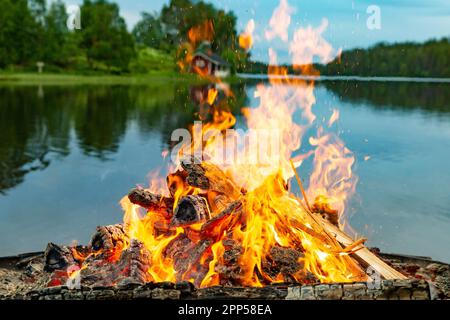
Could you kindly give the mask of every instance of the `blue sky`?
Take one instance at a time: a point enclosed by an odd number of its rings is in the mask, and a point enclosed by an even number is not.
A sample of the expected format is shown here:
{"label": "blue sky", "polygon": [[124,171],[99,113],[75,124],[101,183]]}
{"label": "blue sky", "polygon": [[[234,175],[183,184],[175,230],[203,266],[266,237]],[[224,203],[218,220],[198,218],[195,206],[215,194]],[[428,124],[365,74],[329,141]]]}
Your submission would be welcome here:
{"label": "blue sky", "polygon": [[[406,41],[419,41],[446,36],[450,36],[450,0],[329,0],[288,0],[289,6],[296,8],[291,17],[291,35],[295,28],[311,25],[317,27],[323,18],[327,18],[329,22],[328,28],[323,37],[336,48],[347,49],[357,47],[367,47],[381,41],[391,42]],[[252,50],[253,57],[257,60],[267,61],[267,51],[270,46],[275,46],[281,61],[285,63],[288,58],[287,48],[283,48],[281,43],[270,44],[264,40],[263,34],[274,9],[278,6],[279,0],[209,0],[215,5],[226,10],[232,10],[238,18],[238,29],[243,30],[249,19],[254,19],[256,23],[256,33],[259,37]],[[141,11],[158,11],[170,0],[115,0],[120,6],[122,16],[126,19],[129,29],[139,20]],[[369,30],[366,25],[367,15],[366,10],[369,5],[378,5],[381,10],[381,30]],[[67,4],[74,4],[81,3],[81,0],[63,0]]]}

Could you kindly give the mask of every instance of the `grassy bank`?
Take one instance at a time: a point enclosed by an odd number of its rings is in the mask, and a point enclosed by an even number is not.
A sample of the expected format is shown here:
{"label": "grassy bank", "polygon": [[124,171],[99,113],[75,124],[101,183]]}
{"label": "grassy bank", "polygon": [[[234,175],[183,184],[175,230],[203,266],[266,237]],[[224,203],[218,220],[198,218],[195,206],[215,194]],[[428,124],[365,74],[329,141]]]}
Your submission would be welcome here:
{"label": "grassy bank", "polygon": [[45,73],[41,74],[33,73],[0,73],[0,85],[9,85],[13,84],[22,85],[100,85],[98,84],[107,85],[142,85],[154,83],[163,83],[168,81],[172,82],[189,83],[201,83],[205,81],[194,74],[181,74],[176,72],[164,71],[156,71],[143,75],[90,75],[68,74],[57,74]]}

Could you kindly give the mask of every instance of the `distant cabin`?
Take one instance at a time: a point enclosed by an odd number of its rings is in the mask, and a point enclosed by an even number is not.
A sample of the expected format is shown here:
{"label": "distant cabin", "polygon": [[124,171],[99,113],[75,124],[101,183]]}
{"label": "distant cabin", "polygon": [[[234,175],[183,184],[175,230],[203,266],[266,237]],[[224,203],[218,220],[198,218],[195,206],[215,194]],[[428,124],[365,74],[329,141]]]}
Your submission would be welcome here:
{"label": "distant cabin", "polygon": [[230,73],[230,67],[229,63],[224,60],[217,54],[213,53],[209,42],[203,42],[198,48],[194,54],[191,66],[191,70],[200,74],[218,77],[227,77]]}

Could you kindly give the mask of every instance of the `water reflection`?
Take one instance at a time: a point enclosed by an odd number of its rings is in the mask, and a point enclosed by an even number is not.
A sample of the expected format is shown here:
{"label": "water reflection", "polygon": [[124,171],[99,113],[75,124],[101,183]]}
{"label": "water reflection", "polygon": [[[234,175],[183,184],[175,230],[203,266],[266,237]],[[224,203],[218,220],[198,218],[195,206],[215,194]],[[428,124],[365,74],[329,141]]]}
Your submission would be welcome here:
{"label": "water reflection", "polygon": [[[130,86],[0,86],[0,194],[0,256],[26,251],[41,250],[48,241],[67,243],[75,238],[85,244],[97,224],[115,223],[121,221],[121,212],[117,203],[126,192],[137,183],[146,183],[145,176],[149,171],[163,165],[160,151],[171,147],[170,139],[173,130],[190,126],[195,119],[209,120],[208,106],[204,103],[211,85],[199,86],[166,83],[160,85]],[[371,243],[389,251],[429,255],[450,262],[448,250],[450,219],[450,199],[448,195],[450,176],[446,161],[450,155],[450,84],[394,83],[321,82],[316,90],[317,102],[314,107],[319,119],[328,119],[332,108],[340,108],[341,119],[338,126],[347,145],[357,156],[356,172],[361,179],[357,189],[361,205],[353,205],[357,213],[351,223],[356,229],[369,237]],[[219,89],[219,105],[228,105],[236,116],[242,106],[257,106],[259,102],[254,95],[258,81],[232,84],[233,96],[227,96]],[[301,171],[307,182],[308,166]],[[238,118],[237,126],[243,126],[242,118]],[[366,155],[372,156],[366,163],[363,159]]]}
{"label": "water reflection", "polygon": [[[72,134],[85,155],[107,161],[118,149],[132,119],[136,122],[140,133],[144,136],[154,130],[161,133],[165,144],[170,147],[170,136],[174,129],[188,127],[194,119],[206,119],[208,112],[205,102],[212,85],[191,86],[166,84],[155,86],[96,86],[52,87],[14,86],[0,87],[0,95],[2,103],[0,110],[0,134],[2,138],[0,148],[0,193],[4,193],[24,181],[24,177],[30,172],[47,168],[51,161],[49,155],[65,158],[70,152],[70,143]],[[327,81],[320,83],[344,101],[357,105],[365,103],[376,109],[390,109],[407,111],[418,110],[432,114],[441,114],[450,115],[450,84],[357,82],[339,81]],[[245,106],[248,102],[245,84],[241,83],[233,86],[233,97],[228,99],[225,94],[219,92],[219,98],[237,112],[240,106]],[[247,81],[246,85],[252,87],[257,83]]]}
{"label": "water reflection", "polygon": [[[0,110],[0,133],[1,137],[0,156],[1,173],[0,178],[0,192],[4,192],[23,182],[26,175],[30,172],[47,168],[50,163],[50,156],[65,157],[70,153],[70,143],[72,136],[85,155],[107,161],[112,154],[116,153],[131,121],[136,122],[139,132],[144,136],[154,130],[161,132],[165,143],[169,144],[171,132],[175,129],[187,127],[194,119],[196,111],[196,101],[192,101],[192,90],[188,86],[133,86],[41,87],[0,87],[0,95],[2,103]],[[242,88],[236,91],[239,96],[240,104],[245,98],[245,92]]]}
{"label": "water reflection", "polygon": [[388,82],[369,82],[347,81],[325,81],[319,84],[321,84],[334,93],[342,100],[357,105],[364,103],[369,103],[374,109],[388,109],[409,112],[416,110],[439,115],[450,115],[450,83],[444,83]]}

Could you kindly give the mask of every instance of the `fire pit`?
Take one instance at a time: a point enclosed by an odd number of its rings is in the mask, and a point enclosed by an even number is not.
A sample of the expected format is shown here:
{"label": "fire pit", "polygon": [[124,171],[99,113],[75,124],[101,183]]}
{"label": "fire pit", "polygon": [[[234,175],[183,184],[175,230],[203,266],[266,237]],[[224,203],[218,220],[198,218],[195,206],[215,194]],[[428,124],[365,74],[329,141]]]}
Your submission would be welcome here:
{"label": "fire pit", "polygon": [[[269,218],[273,215],[273,220],[261,221],[258,228],[252,224],[256,218],[254,209],[265,210],[261,198],[268,201],[265,188],[250,192],[242,189],[216,165],[188,158],[181,161],[180,169],[167,177],[168,196],[163,196],[141,188],[134,189],[121,201],[126,213],[124,224],[98,227],[88,246],[61,246],[50,243],[44,252],[0,259],[0,297],[4,299],[76,300],[109,299],[269,299],[306,300],[335,299],[339,300],[380,299],[450,299],[450,266],[427,258],[381,254],[378,250],[365,247],[362,240],[354,241],[339,228],[335,212],[321,199],[310,206],[289,194],[285,184],[273,186],[277,201],[281,201],[281,207],[272,204]],[[245,246],[248,237],[254,237],[249,246]],[[271,231],[278,237],[270,239]]]}
{"label": "fire pit", "polygon": [[[330,299],[343,300],[366,299],[446,299],[450,297],[449,265],[432,261],[428,258],[387,255],[363,245],[367,239],[353,237],[347,222],[346,207],[355,190],[357,179],[352,170],[356,158],[332,129],[339,117],[337,108],[319,122],[312,108],[316,101],[314,94],[314,76],[319,75],[313,66],[314,59],[326,61],[338,54],[322,36],[326,23],[317,28],[297,29],[289,46],[294,68],[307,78],[289,77],[285,68],[277,67],[276,53],[270,49],[269,85],[260,84],[254,94],[261,100],[257,108],[241,108],[246,122],[246,131],[236,129],[237,122],[229,103],[234,97],[229,87],[219,79],[211,77],[206,55],[193,55],[196,47],[213,37],[213,23],[207,22],[189,31],[186,60],[180,63],[210,80],[211,85],[195,97],[199,104],[199,120],[190,129],[173,132],[182,142],[162,154],[171,154],[171,163],[164,178],[154,179],[149,188],[137,187],[120,201],[125,213],[122,224],[98,227],[88,246],[62,246],[50,243],[44,252],[0,260],[0,297],[6,299],[72,300],[77,299],[284,299],[291,300]],[[269,40],[277,36],[286,41],[288,10],[282,3],[272,16],[266,36]],[[298,172],[308,159],[312,165],[306,189]],[[240,42],[245,49],[250,48],[254,24],[250,23]],[[304,151],[301,147],[306,139],[310,150]],[[298,196],[294,192],[294,185],[299,188]]]}
{"label": "fire pit", "polygon": [[[60,270],[52,272],[45,271],[49,258],[66,260],[58,254],[69,248],[49,244],[46,252],[28,254],[0,259],[0,299],[29,300],[99,300],[103,299],[112,300],[159,299],[221,299],[316,300],[392,300],[413,300],[450,299],[450,265],[433,261],[429,258],[387,254],[378,254],[382,260],[408,275],[408,280],[382,280],[376,285],[366,282],[354,283],[312,284],[306,285],[281,283],[269,285],[262,287],[240,287],[214,286],[206,288],[195,288],[191,282],[181,282],[139,283],[139,277],[132,276],[116,285],[92,285],[84,284],[77,287],[75,282],[66,282],[62,285],[55,284],[55,279],[62,280],[67,277],[67,273]],[[49,282],[55,286],[48,287]],[[115,228],[118,226],[111,226],[107,228]]]}

